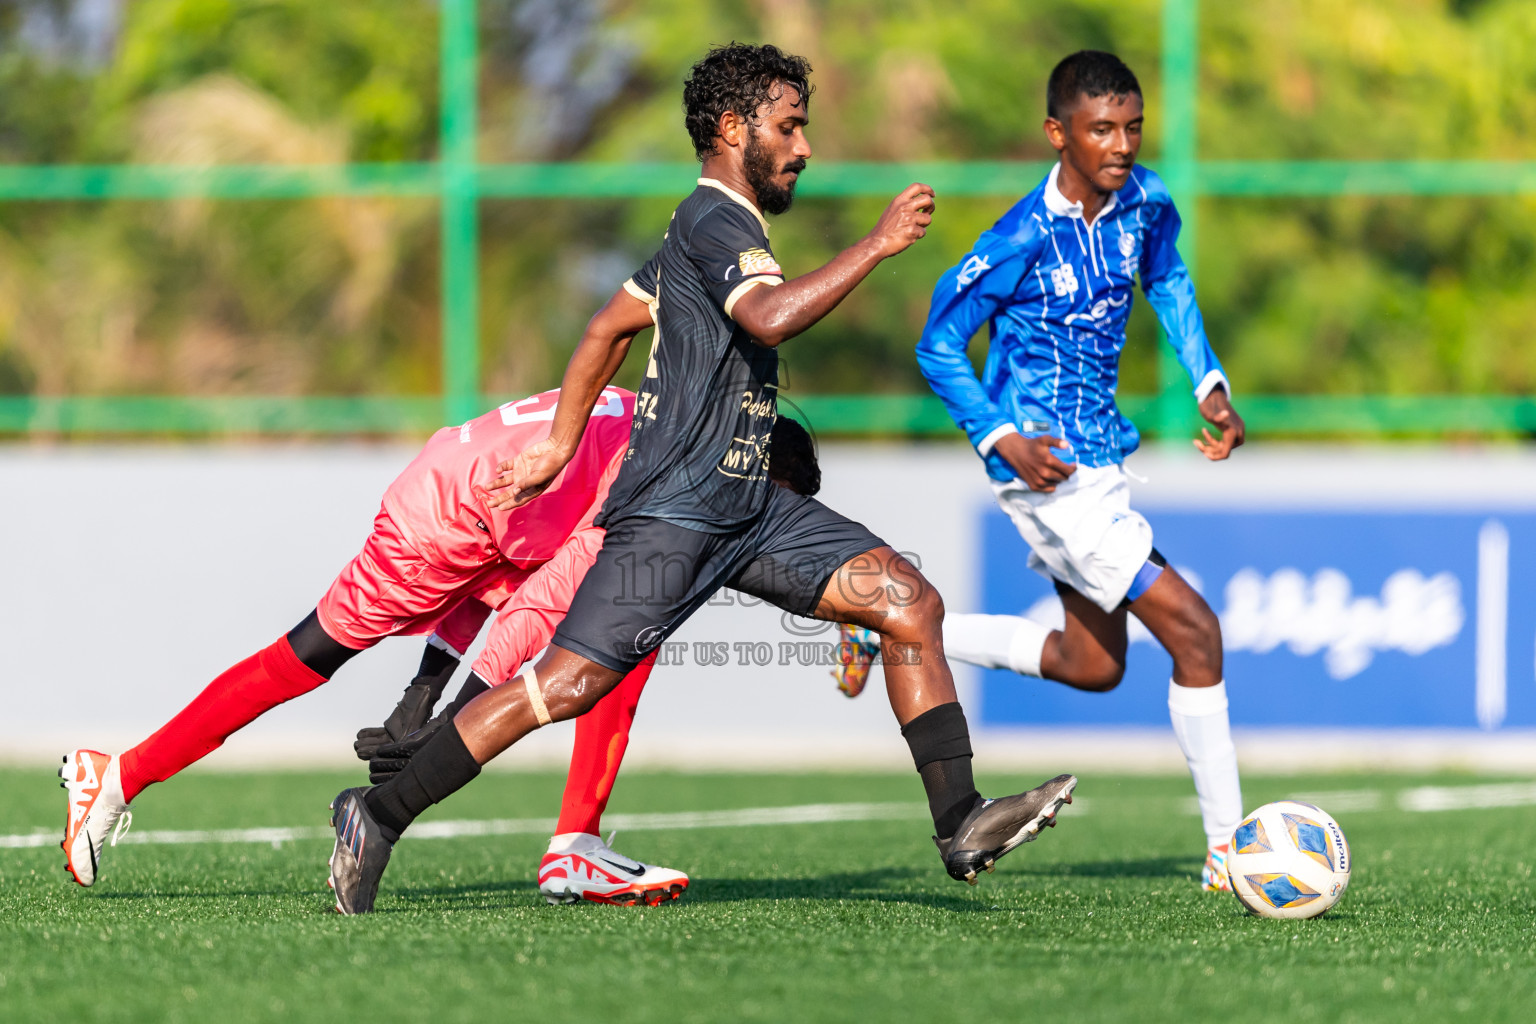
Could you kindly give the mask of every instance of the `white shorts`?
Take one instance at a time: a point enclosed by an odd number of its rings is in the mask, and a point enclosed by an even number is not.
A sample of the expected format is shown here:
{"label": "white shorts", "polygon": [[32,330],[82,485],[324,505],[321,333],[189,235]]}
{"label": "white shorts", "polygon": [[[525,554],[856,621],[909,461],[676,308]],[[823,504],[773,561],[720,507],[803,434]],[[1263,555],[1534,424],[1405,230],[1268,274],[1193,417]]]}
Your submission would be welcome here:
{"label": "white shorts", "polygon": [[1130,508],[1126,475],[1120,464],[1096,468],[1079,465],[1074,473],[1051,493],[1033,492],[1019,478],[1007,483],[991,482],[998,502],[1030,547],[1029,567],[1078,591],[1107,612],[1113,612],[1125,598],[1135,578],[1148,559],[1153,545],[1152,529],[1144,517]]}

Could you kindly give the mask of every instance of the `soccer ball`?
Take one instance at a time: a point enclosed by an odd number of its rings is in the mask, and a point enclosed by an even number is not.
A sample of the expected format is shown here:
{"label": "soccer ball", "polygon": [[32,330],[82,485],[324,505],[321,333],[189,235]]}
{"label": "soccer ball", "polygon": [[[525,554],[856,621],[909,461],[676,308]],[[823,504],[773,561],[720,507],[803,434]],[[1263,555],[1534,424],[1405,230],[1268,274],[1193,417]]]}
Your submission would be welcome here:
{"label": "soccer ball", "polygon": [[1281,801],[1261,806],[1246,817],[1233,833],[1227,864],[1232,886],[1239,902],[1252,913],[1269,918],[1300,919],[1316,917],[1335,905],[1349,884],[1352,859],[1347,841],[1337,822],[1319,807],[1298,801]]}

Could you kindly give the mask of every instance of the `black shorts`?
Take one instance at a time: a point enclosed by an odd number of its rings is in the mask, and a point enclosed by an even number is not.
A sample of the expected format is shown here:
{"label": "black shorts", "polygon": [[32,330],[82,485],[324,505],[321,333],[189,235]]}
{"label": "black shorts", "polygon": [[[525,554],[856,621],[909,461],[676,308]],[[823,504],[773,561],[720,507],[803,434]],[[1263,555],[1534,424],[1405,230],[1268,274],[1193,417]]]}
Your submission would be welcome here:
{"label": "black shorts", "polygon": [[609,524],[601,551],[576,592],[567,615],[555,633],[551,643],[615,671],[627,672],[673,633],[723,585],[753,595],[797,615],[812,615],[836,569],[858,555],[885,545],[865,527],[833,511],[815,499],[774,486],[764,512],[740,530],[721,534],[705,533],[657,518],[633,517]]}

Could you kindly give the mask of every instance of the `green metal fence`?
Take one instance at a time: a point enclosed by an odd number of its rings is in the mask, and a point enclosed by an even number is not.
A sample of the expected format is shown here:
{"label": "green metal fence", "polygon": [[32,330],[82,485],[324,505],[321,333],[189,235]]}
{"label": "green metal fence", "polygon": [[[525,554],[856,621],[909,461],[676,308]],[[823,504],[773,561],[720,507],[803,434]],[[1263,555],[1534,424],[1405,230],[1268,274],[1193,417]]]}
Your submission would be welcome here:
{"label": "green metal fence", "polygon": [[[196,196],[224,199],[295,199],[325,196],[413,196],[438,198],[441,218],[442,388],[441,397],[198,397],[0,396],[0,432],[123,434],[289,433],[338,434],[420,431],[468,418],[504,397],[483,394],[479,359],[478,204],[482,198],[602,198],[683,195],[696,175],[696,164],[480,164],[476,152],[478,49],[476,0],[440,0],[440,159],[434,163],[192,168],[161,166],[0,166],[0,200],[165,199]],[[1195,252],[1202,196],[1309,197],[1357,195],[1508,195],[1536,193],[1536,162],[1438,161],[1201,161],[1198,156],[1198,0],[1164,0],[1162,82],[1166,142],[1157,166],[1182,208],[1185,253]],[[1536,401],[1508,396],[1243,396],[1239,406],[1254,431],[1319,434],[1536,432]],[[927,181],[942,195],[1016,197],[1045,172],[1043,163],[976,162],[824,163],[798,189],[805,196],[887,196],[914,180]],[[800,396],[796,403],[824,433],[945,435],[954,428],[933,396]],[[1159,359],[1157,395],[1122,395],[1122,407],[1154,432],[1166,436],[1187,433],[1194,421],[1183,371],[1165,346]]]}

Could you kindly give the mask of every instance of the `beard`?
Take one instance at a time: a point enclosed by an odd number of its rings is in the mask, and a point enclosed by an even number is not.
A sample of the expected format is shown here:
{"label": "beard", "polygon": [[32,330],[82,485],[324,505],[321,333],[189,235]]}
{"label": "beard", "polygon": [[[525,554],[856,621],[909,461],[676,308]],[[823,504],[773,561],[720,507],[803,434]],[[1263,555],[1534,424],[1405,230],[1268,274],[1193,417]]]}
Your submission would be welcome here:
{"label": "beard", "polygon": [[749,133],[744,153],[744,171],[747,181],[753,188],[759,203],[766,214],[776,215],[785,212],[792,206],[795,181],[786,187],[776,184],[773,180],[776,174],[790,171],[801,172],[806,165],[804,159],[797,159],[779,168],[775,167],[774,157],[758,140],[755,133]]}

